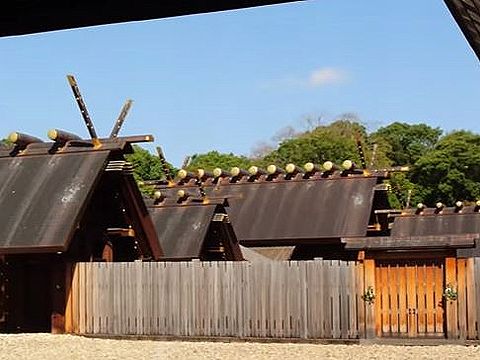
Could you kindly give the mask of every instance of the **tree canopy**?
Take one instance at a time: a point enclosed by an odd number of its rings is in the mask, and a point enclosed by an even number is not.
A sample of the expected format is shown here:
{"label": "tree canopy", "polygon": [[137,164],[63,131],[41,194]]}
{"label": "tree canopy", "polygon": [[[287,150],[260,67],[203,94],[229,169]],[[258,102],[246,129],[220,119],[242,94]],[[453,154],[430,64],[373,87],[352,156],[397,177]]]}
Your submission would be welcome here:
{"label": "tree canopy", "polygon": [[370,141],[377,143],[383,147],[387,156],[391,161],[392,166],[412,165],[423,155],[434,147],[442,133],[442,130],[438,128],[433,128],[425,124],[418,124],[412,125],[405,123],[395,122],[387,126],[380,128],[370,136]]}
{"label": "tree canopy", "polygon": [[458,200],[474,201],[480,198],[480,136],[467,131],[459,131],[448,134],[441,138],[431,151],[427,152],[416,161],[413,167],[410,178],[416,185],[418,195],[425,203],[432,204],[439,201],[451,204]]}
{"label": "tree canopy", "polygon": [[200,168],[209,171],[211,171],[216,168],[221,168],[228,171],[235,166],[246,169],[253,165],[254,161],[244,156],[238,156],[231,153],[225,154],[214,150],[204,154],[195,154],[191,157],[189,166],[188,167],[189,170],[195,170]]}
{"label": "tree canopy", "polygon": [[[210,171],[217,167],[227,170],[234,166],[246,169],[252,165],[265,167],[270,164],[282,166],[291,162],[301,166],[307,162],[320,164],[328,160],[340,165],[346,158],[358,163],[360,159],[357,146],[357,140],[361,142],[369,168],[380,169],[396,166],[409,166],[411,170],[407,173],[393,173],[388,181],[390,185],[390,202],[393,207],[400,208],[422,202],[430,206],[439,201],[452,206],[456,200],[473,201],[480,198],[480,135],[467,131],[457,131],[442,136],[443,130],[423,124],[411,124],[396,122],[380,128],[371,133],[354,117],[344,116],[327,125],[320,125],[303,132],[290,128],[274,138],[278,143],[264,154],[250,157],[228,153],[221,153],[215,150],[192,156],[188,169],[193,170],[200,168]],[[164,177],[158,157],[135,145],[135,153],[128,158],[135,164],[135,175],[138,180],[158,179]]]}
{"label": "tree canopy", "polygon": [[[126,156],[127,160],[133,164],[134,168],[134,176],[137,181],[154,180],[158,180],[166,177],[163,171],[161,163],[159,157],[152,154],[147,150],[137,145],[133,145],[134,153]],[[176,171],[174,167],[169,163],[168,165],[172,174],[175,175]]]}

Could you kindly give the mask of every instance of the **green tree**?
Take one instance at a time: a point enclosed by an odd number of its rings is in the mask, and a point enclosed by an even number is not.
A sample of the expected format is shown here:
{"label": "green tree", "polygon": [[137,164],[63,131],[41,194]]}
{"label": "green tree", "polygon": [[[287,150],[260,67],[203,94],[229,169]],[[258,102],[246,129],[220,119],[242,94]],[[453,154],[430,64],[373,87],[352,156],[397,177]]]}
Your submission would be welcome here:
{"label": "green tree", "polygon": [[366,129],[362,125],[356,122],[348,120],[338,120],[327,126],[319,126],[312,130],[298,135],[294,138],[281,142],[277,149],[266,155],[264,159],[264,163],[270,163],[285,164],[291,162],[301,166],[307,162],[322,163],[328,160],[340,164],[346,159],[350,159],[358,163],[360,159],[358,153],[356,143],[356,137],[367,139]]}
{"label": "green tree", "polygon": [[[152,154],[147,150],[137,145],[133,145],[134,153],[126,156],[127,160],[133,164],[134,168],[134,176],[137,181],[153,180],[157,180],[161,179],[165,177],[159,157]],[[174,167],[170,164],[168,164],[169,167],[173,175],[174,175],[176,171]]]}
{"label": "green tree", "polygon": [[244,156],[239,156],[232,153],[221,153],[217,151],[211,151],[204,154],[194,154],[191,158],[190,163],[188,167],[189,170],[193,171],[200,168],[209,171],[211,171],[216,168],[221,168],[228,171],[233,167],[239,167],[244,169],[248,169],[253,164],[253,160],[250,159]]}
{"label": "green tree", "polygon": [[473,201],[480,198],[480,135],[474,134],[468,131],[456,131],[445,136],[439,140],[434,149],[420,157],[415,164],[412,170],[410,178],[417,186],[417,190],[422,201],[431,206],[437,201],[441,201],[449,205],[453,205],[455,201],[460,200]]}
{"label": "green tree", "polygon": [[392,173],[390,179],[387,180],[389,187],[388,197],[391,208],[402,209],[406,207],[414,205],[422,201],[423,197],[422,189],[420,188],[410,180],[408,176],[410,174],[403,172],[399,173]]}
{"label": "green tree", "polygon": [[0,147],[5,147],[10,145],[11,144],[8,139],[0,139]]}
{"label": "green tree", "polygon": [[438,128],[433,128],[425,124],[417,124],[413,125],[397,122],[395,122],[387,126],[380,128],[370,136],[370,142],[377,143],[379,148],[383,148],[387,158],[392,160],[390,165],[395,166],[410,165],[415,163],[421,156],[425,154],[434,147],[442,133],[442,130]]}

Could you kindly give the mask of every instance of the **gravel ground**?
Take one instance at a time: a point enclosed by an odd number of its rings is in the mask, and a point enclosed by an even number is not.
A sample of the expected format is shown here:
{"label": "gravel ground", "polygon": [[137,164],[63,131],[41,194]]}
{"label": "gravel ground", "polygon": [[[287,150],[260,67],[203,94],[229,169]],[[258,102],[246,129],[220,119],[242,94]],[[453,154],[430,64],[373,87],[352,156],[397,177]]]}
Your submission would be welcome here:
{"label": "gravel ground", "polygon": [[139,359],[268,359],[273,358],[283,360],[293,359],[298,360],[313,358],[322,359],[461,359],[480,359],[480,347],[474,346],[443,345],[439,346],[417,346],[341,345],[292,344],[282,343],[242,343],[160,341],[138,340],[119,340],[97,339],[66,335],[34,334],[22,334],[18,335],[0,335],[0,359]]}

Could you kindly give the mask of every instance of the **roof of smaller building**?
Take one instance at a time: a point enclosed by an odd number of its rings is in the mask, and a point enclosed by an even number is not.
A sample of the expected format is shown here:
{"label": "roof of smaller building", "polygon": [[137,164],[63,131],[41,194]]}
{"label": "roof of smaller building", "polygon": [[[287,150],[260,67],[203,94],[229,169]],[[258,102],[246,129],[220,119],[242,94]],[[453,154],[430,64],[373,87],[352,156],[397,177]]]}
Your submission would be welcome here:
{"label": "roof of smaller building", "polygon": [[[241,243],[250,246],[268,246],[274,241],[276,245],[294,245],[301,241],[317,241],[348,236],[366,236],[379,176],[359,176],[338,176],[326,178],[317,177],[306,179],[245,181],[232,183],[224,181],[215,185],[205,184],[203,188],[209,199],[226,199],[227,204],[226,209],[232,223],[236,236]],[[178,198],[177,191],[184,190],[191,195],[190,199],[200,197],[199,187],[189,184],[170,187],[165,186],[159,189],[165,197],[164,204],[175,204]]]}
{"label": "roof of smaller building", "polygon": [[200,256],[207,233],[209,227],[218,205],[214,204],[206,205],[200,204],[191,206],[174,206],[150,207],[149,211],[155,226],[160,243],[166,258],[178,258],[182,259],[193,258],[197,258]]}
{"label": "roof of smaller building", "polygon": [[413,209],[403,215],[399,216],[394,219],[393,226],[391,232],[392,237],[432,236],[438,236],[458,234],[480,234],[480,213],[474,211],[474,207],[466,207],[459,212],[455,212],[455,208],[447,208],[436,214],[434,209],[426,209],[420,214],[416,215]]}

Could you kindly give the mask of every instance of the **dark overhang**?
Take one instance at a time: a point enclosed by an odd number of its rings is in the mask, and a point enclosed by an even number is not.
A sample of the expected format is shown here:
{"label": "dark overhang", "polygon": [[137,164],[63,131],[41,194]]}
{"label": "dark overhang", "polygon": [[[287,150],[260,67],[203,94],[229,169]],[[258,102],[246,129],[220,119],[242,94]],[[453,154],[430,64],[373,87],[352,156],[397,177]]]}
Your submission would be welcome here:
{"label": "dark overhang", "polygon": [[466,38],[476,55],[480,60],[480,0],[445,0],[445,2],[453,16]]}
{"label": "dark overhang", "polygon": [[185,0],[181,1],[175,0],[149,1],[141,0],[137,1],[117,0],[90,0],[76,1],[42,0],[12,0],[5,5],[0,13],[0,36],[10,36],[98,25],[163,18],[244,8],[291,2],[293,0],[232,0],[228,1],[202,0]]}

